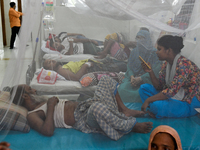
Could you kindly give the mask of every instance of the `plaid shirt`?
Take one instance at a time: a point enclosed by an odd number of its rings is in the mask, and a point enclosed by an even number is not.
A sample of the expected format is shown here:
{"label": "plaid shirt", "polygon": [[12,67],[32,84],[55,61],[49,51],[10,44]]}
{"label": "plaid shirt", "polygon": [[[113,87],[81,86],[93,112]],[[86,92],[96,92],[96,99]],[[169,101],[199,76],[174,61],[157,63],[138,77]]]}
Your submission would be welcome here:
{"label": "plaid shirt", "polygon": [[[119,112],[117,103],[115,98],[114,91],[115,91],[117,87],[116,86],[118,85],[116,81],[107,76],[103,76],[99,82],[93,98],[89,99],[86,101],[80,103],[76,109],[74,113],[76,124],[72,127],[83,132],[88,133],[101,133],[106,135],[112,139],[117,140],[125,134],[129,133],[132,129],[136,122],[136,119],[133,117],[128,117],[123,114],[123,113]],[[95,128],[90,127],[86,122],[89,108],[91,110],[92,108],[92,113],[94,116],[97,122],[100,127],[100,130]]]}
{"label": "plaid shirt", "polygon": [[[170,85],[162,90],[162,93],[168,97],[173,97],[179,90],[182,86],[184,89],[185,94],[182,101],[186,101],[190,104],[192,100],[192,99],[195,95],[199,101],[200,99],[200,70],[194,63],[183,56],[181,56],[178,60],[177,62],[176,71],[174,78]],[[162,66],[161,70],[159,74],[159,79],[160,85],[161,87],[165,87],[165,82],[166,70],[167,62],[165,62]]]}

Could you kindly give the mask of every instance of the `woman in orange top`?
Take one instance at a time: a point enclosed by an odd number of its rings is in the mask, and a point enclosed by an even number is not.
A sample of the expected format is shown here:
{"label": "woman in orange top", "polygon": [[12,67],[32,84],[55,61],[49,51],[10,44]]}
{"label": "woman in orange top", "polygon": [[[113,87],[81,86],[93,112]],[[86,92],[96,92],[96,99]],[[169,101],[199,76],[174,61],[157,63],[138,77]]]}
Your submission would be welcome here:
{"label": "woman in orange top", "polygon": [[19,17],[23,15],[24,14],[15,10],[16,6],[15,2],[11,2],[10,5],[9,13],[9,17],[10,25],[12,32],[10,43],[10,49],[13,49],[14,43],[16,36],[17,33],[18,35],[20,28],[21,25]]}

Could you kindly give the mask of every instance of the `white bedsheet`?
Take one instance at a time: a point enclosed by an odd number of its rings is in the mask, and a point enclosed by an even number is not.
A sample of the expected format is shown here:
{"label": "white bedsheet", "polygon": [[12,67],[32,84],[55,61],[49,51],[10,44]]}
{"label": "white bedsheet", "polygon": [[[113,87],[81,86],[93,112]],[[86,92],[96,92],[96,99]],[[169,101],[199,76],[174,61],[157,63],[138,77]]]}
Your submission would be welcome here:
{"label": "white bedsheet", "polygon": [[96,86],[84,87],[82,87],[80,83],[77,81],[71,81],[67,80],[65,81],[61,80],[57,80],[55,84],[39,84],[37,81],[37,75],[34,75],[34,76],[30,84],[30,86],[38,91],[42,92],[53,93],[58,93],[56,92],[60,93],[73,94],[79,94],[83,93],[83,94],[87,92],[87,93],[89,92],[93,93],[95,90]]}
{"label": "white bedsheet", "polygon": [[65,62],[74,61],[78,61],[86,59],[95,59],[93,55],[88,54],[84,54],[70,55],[55,54],[45,54],[43,57],[43,59],[49,59],[56,60],[58,62]]}

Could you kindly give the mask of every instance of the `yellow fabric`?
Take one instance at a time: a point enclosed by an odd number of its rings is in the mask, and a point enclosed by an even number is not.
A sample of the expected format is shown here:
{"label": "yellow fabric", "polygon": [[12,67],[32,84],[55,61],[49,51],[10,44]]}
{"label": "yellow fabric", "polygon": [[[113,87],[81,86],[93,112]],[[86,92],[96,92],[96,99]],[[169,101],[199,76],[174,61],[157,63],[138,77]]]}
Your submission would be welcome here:
{"label": "yellow fabric", "polygon": [[101,64],[103,63],[94,60],[88,59],[84,59],[86,60],[76,61],[78,62],[71,61],[66,64],[62,66],[62,68],[67,69],[76,74],[81,68],[83,64],[84,64],[89,61],[89,60],[97,63],[101,63]]}
{"label": "yellow fabric", "polygon": [[19,12],[12,8],[10,8],[9,11],[9,16],[10,26],[11,28],[15,26],[18,27],[20,27],[21,26],[19,17],[23,15],[23,13]]}
{"label": "yellow fabric", "polygon": [[76,74],[81,68],[83,64],[84,64],[89,61],[87,60],[89,59],[84,59],[86,60],[83,60],[75,62],[71,61],[61,67],[67,69]]}
{"label": "yellow fabric", "polygon": [[121,43],[123,41],[119,41],[118,36],[118,34],[116,33],[111,33],[113,34],[108,34],[105,38],[105,40],[110,40],[110,39],[114,40],[119,43],[120,46],[123,50],[125,47],[125,45]]}

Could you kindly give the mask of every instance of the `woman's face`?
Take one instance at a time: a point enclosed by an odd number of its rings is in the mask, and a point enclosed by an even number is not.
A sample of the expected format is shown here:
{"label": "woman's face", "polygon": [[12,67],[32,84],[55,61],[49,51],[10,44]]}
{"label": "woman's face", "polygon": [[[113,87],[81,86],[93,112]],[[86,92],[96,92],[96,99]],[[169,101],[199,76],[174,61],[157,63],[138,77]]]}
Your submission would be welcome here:
{"label": "woman's face", "polygon": [[156,134],[151,144],[151,150],[175,150],[175,144],[173,138],[167,133],[160,133]]}
{"label": "woman's face", "polygon": [[157,49],[156,53],[159,59],[159,60],[164,61],[162,60],[166,60],[166,55],[167,57],[166,50],[163,46],[158,45],[157,48]]}

